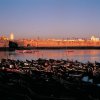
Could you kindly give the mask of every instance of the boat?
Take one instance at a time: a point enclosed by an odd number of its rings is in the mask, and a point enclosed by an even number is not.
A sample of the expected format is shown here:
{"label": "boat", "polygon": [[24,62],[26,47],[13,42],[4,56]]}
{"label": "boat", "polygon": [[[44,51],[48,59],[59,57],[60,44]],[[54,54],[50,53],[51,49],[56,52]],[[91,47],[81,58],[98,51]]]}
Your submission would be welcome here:
{"label": "boat", "polygon": [[75,52],[72,50],[67,50],[66,52],[70,53],[71,52]]}
{"label": "boat", "polygon": [[40,52],[38,50],[15,50],[16,53],[29,53]]}
{"label": "boat", "polygon": [[33,53],[33,50],[16,50],[16,53]]}
{"label": "boat", "polygon": [[72,50],[68,50],[68,52],[75,52]]}

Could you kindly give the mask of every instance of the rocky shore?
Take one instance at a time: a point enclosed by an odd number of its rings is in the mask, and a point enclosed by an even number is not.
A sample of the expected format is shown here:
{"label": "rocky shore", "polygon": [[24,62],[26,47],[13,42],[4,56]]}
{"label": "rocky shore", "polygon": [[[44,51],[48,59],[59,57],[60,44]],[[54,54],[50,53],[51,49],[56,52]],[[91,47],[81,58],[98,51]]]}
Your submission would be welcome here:
{"label": "rocky shore", "polygon": [[100,63],[98,62],[93,63],[91,62],[83,63],[76,60],[77,61],[65,60],[58,60],[50,59],[48,60],[39,58],[38,60],[29,60],[23,61],[7,59],[2,59],[0,62],[0,100],[45,100],[49,99],[50,100],[99,100],[100,98],[100,94],[99,96],[100,90]]}

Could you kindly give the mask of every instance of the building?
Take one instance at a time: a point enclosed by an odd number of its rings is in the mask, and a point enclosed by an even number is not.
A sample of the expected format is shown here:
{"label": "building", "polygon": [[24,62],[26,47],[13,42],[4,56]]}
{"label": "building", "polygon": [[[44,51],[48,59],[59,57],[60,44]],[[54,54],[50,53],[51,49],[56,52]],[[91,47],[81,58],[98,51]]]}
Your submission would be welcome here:
{"label": "building", "polygon": [[10,33],[10,40],[14,40],[14,34],[12,33]]}
{"label": "building", "polygon": [[91,39],[91,41],[99,41],[99,38],[97,38],[94,36],[92,36]]}

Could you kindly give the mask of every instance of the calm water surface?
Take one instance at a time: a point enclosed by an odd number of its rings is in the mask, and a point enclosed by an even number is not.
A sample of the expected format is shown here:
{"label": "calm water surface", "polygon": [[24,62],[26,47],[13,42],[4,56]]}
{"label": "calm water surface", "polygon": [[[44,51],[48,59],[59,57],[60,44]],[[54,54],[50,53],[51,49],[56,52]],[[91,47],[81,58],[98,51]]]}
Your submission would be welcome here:
{"label": "calm water surface", "polygon": [[16,52],[0,51],[0,59],[5,58],[15,59],[16,61],[16,59],[20,60],[24,60],[28,59],[28,60],[41,58],[50,59],[66,59],[64,60],[68,59],[73,60],[77,60],[83,62],[91,61],[92,62],[96,61],[100,62],[100,50],[39,50],[37,51],[33,50],[33,53],[22,53]]}

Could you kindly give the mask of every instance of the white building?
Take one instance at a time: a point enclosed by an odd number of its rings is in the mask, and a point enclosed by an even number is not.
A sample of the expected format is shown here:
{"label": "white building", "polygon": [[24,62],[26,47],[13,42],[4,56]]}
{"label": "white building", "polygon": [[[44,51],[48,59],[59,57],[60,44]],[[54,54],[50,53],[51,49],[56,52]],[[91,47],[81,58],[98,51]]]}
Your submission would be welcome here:
{"label": "white building", "polygon": [[92,36],[91,39],[93,41],[99,41],[99,38],[97,38],[94,36]]}

